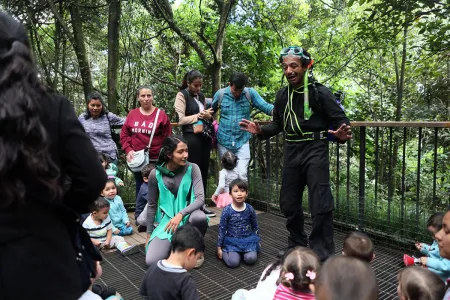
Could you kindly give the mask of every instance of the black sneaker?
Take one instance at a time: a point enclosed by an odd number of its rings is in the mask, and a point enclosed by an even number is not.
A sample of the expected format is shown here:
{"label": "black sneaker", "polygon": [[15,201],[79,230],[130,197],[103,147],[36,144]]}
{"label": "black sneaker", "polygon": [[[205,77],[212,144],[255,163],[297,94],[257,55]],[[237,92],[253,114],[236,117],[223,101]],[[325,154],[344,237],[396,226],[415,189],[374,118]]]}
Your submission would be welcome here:
{"label": "black sneaker", "polygon": [[145,226],[139,225],[137,229],[138,229],[138,232],[146,232],[147,231],[147,227]]}
{"label": "black sneaker", "polygon": [[207,208],[205,204],[202,209],[203,211],[206,215],[206,216],[210,217],[214,217],[217,215],[214,212],[208,209]]}

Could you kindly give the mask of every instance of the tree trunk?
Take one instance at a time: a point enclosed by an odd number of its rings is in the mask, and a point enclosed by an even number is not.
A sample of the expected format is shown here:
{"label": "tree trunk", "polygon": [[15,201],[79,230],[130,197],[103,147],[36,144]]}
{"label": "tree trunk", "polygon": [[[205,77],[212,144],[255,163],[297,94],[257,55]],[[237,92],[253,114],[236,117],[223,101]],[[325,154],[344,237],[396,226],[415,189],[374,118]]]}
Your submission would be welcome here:
{"label": "tree trunk", "polygon": [[71,17],[71,22],[73,29],[73,38],[74,36],[73,44],[74,50],[76,54],[81,74],[84,92],[86,99],[87,99],[89,93],[93,92],[93,88],[91,74],[88,57],[86,51],[84,40],[85,40],[82,26],[82,22],[78,5],[76,1],[72,1],[69,6],[69,10]]}
{"label": "tree trunk", "polygon": [[208,45],[206,49],[210,49],[213,59],[212,63],[209,59],[205,49],[201,47],[199,42],[192,37],[190,33],[184,32],[177,24],[174,19],[170,2],[167,0],[155,0],[151,1],[147,0],[141,0],[142,5],[150,12],[148,13],[164,19],[172,31],[178,35],[183,41],[191,46],[195,50],[203,64],[204,68],[210,73],[212,80],[212,95],[221,87],[221,76],[222,58],[223,44],[225,37],[225,30],[230,12],[231,8],[237,3],[237,0],[215,0],[219,10],[220,19],[218,28],[216,34],[215,44],[210,43],[203,34],[202,25],[197,33],[202,41]]}
{"label": "tree trunk", "polygon": [[121,0],[110,0],[109,3],[108,35],[108,79],[107,83],[108,93],[108,107],[111,112],[117,113],[117,104],[118,100],[117,87],[117,72],[118,68],[119,48],[120,17],[121,13]]}

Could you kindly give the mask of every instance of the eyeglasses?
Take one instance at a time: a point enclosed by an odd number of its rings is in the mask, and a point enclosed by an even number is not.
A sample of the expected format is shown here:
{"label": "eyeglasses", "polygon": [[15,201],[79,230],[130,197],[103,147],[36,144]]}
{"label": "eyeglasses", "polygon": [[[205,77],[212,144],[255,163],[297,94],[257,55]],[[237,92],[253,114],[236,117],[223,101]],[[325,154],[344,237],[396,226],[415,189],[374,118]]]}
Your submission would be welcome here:
{"label": "eyeglasses", "polygon": [[294,55],[299,56],[306,59],[311,59],[311,57],[306,56],[302,47],[296,46],[290,46],[286,48],[283,48],[280,53],[280,57],[282,57],[290,55]]}

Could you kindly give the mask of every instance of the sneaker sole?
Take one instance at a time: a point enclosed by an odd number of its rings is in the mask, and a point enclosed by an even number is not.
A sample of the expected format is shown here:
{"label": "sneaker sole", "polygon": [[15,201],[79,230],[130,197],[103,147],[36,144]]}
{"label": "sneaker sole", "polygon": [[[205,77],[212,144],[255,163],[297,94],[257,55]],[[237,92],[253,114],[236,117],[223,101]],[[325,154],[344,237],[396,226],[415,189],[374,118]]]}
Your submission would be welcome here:
{"label": "sneaker sole", "polygon": [[206,216],[210,217],[214,217],[217,215],[214,213],[210,214],[206,214]]}
{"label": "sneaker sole", "polygon": [[122,255],[125,256],[131,255],[139,252],[139,247],[136,245],[132,245],[131,247],[127,249],[122,252]]}

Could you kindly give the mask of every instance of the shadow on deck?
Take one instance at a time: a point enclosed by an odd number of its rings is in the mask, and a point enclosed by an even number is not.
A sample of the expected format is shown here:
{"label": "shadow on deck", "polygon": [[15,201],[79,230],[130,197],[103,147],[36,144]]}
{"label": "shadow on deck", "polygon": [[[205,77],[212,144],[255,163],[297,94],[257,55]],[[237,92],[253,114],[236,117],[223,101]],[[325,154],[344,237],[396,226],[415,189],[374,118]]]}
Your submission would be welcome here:
{"label": "shadow on deck", "polygon": [[[287,235],[284,218],[268,213],[258,214],[258,221],[260,228],[262,249],[257,264],[253,266],[242,265],[235,269],[228,269],[223,262],[216,258],[216,244],[219,216],[211,219],[210,226],[205,237],[206,248],[204,265],[200,268],[192,271],[201,299],[229,299],[236,290],[241,288],[250,289],[255,287],[265,267],[274,260],[279,249],[285,246]],[[122,256],[116,252],[104,253],[103,270],[103,275],[99,282],[115,287],[125,300],[143,299],[138,294],[139,287],[146,269],[144,248],[143,244],[139,253],[126,257]],[[379,287],[379,299],[397,299],[397,286],[396,277],[398,272],[402,267],[402,253],[385,247],[375,246],[376,257],[372,264],[377,276]],[[336,229],[335,234],[336,251],[340,254],[346,232]],[[145,240],[145,235],[136,233],[127,238],[130,243],[138,244]],[[310,232],[310,226],[306,224],[306,231]]]}

